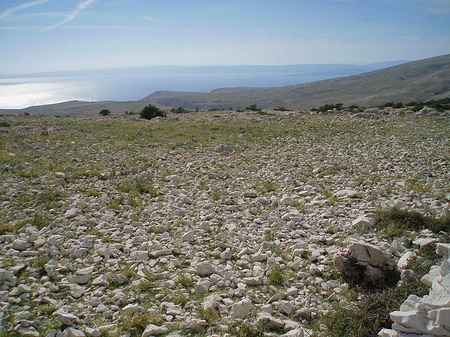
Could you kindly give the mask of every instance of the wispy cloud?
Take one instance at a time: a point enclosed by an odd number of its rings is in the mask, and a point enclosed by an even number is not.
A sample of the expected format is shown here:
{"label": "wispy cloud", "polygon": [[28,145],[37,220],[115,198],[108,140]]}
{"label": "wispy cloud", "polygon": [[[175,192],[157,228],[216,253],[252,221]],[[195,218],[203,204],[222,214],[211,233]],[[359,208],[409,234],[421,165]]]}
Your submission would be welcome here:
{"label": "wispy cloud", "polygon": [[54,25],[45,28],[44,31],[54,29],[64,24],[73,20],[87,7],[96,0],[86,0],[84,1],[79,3],[76,9],[66,15],[66,18],[60,22]]}
{"label": "wispy cloud", "polygon": [[67,25],[63,27],[69,29],[115,29],[134,30],[152,29],[154,29],[150,27],[138,26],[104,26],[84,25]]}
{"label": "wispy cloud", "polygon": [[162,23],[162,21],[155,19],[149,16],[143,16],[145,17],[141,17],[145,20],[149,22],[156,23]]}
{"label": "wispy cloud", "polygon": [[5,10],[0,13],[0,19],[1,19],[14,13],[21,10],[31,7],[48,2],[50,0],[37,0],[39,1],[28,2],[30,3],[25,3],[21,5],[10,8]]}

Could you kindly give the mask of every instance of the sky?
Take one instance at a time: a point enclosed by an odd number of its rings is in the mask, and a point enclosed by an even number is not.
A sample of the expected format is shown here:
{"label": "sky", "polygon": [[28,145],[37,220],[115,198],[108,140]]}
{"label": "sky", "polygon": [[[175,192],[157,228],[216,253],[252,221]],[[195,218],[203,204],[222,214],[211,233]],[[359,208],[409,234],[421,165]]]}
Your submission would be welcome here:
{"label": "sky", "polygon": [[415,60],[450,53],[450,0],[162,0],[0,0],[0,75],[22,74],[68,70],[159,65],[263,65],[341,63],[359,64],[398,60]]}

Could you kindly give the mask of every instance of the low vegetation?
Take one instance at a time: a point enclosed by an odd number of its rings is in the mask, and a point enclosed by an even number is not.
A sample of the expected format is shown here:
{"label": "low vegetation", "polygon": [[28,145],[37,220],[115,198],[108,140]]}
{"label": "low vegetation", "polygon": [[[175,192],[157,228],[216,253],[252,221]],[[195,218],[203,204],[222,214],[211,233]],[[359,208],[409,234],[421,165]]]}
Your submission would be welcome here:
{"label": "low vegetation", "polygon": [[392,322],[389,317],[389,313],[398,309],[402,303],[406,300],[409,295],[424,296],[429,292],[428,287],[418,282],[414,282],[376,292],[367,292],[360,289],[356,289],[349,291],[346,295],[348,302],[335,302],[329,314],[322,316],[315,320],[313,324],[317,330],[324,332],[327,336],[344,337],[376,337],[379,331],[383,328],[391,328]]}
{"label": "low vegetation", "polygon": [[110,113],[112,112],[108,109],[102,109],[99,113],[100,115],[105,116],[112,114]]}
{"label": "low vegetation", "polygon": [[154,118],[157,117],[166,117],[167,115],[168,114],[154,105],[150,104],[146,106],[140,111],[140,116],[141,118],[149,120]]}
{"label": "low vegetation", "polygon": [[397,207],[392,207],[394,208],[380,209],[376,212],[377,229],[384,230],[387,236],[391,237],[404,235],[406,231],[419,231],[427,228],[435,233],[442,231],[449,233],[450,231],[450,213],[441,217],[430,216],[426,216],[420,213],[420,212],[401,209]]}
{"label": "low vegetation", "polygon": [[[370,119],[340,113],[327,115],[274,112],[205,112],[174,115],[151,122],[128,115],[109,117],[99,116],[97,107],[94,118],[5,117],[12,126],[0,133],[0,199],[1,269],[14,270],[19,285],[30,285],[31,295],[11,296],[0,325],[6,326],[2,336],[15,336],[15,315],[27,308],[34,328],[43,337],[52,329],[61,332],[62,326],[52,313],[61,307],[80,318],[75,328],[86,332],[88,316],[92,328],[103,327],[102,336],[140,336],[148,324],[164,325],[171,332],[203,336],[217,332],[226,324],[230,336],[249,337],[283,333],[260,318],[264,306],[270,304],[274,319],[293,320],[312,329],[317,336],[373,336],[381,326],[390,327],[389,315],[408,294],[422,295],[427,290],[416,281],[399,287],[351,288],[333,268],[333,254],[345,248],[350,236],[360,236],[397,252],[412,251],[419,257],[407,267],[421,276],[441,260],[432,244],[420,248],[411,242],[417,237],[442,239],[449,230],[448,217],[440,217],[448,207],[450,150],[446,145],[450,129],[445,116],[377,115]],[[377,207],[378,231],[352,228],[351,221]],[[257,301],[244,320],[231,320],[231,306],[242,299],[241,294]],[[78,287],[65,287],[76,272],[95,265],[91,279]],[[197,265],[203,261],[210,263],[216,271],[211,276],[199,275]],[[405,200],[417,206],[415,212],[385,207]],[[207,297],[216,294],[222,298],[212,310],[201,310]],[[50,291],[51,304],[32,301],[44,288]],[[131,315],[122,310],[126,304],[136,304],[142,315]],[[92,285],[99,276],[103,277],[103,286]],[[234,285],[248,282],[245,290]],[[352,196],[338,193],[352,189]],[[233,151],[217,151],[228,145]],[[182,326],[195,325],[195,332]],[[210,278],[210,286],[201,283]]]}

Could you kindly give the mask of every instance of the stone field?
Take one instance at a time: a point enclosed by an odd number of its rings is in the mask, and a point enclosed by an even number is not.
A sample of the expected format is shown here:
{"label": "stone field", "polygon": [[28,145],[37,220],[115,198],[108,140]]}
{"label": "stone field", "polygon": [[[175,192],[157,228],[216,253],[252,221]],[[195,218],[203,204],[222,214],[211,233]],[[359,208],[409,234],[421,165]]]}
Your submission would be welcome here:
{"label": "stone field", "polygon": [[352,284],[349,264],[373,283],[388,275],[398,275],[389,291],[401,292],[413,283],[421,293],[407,292],[387,319],[380,336],[414,336],[408,333],[435,336],[450,336],[450,261],[446,261],[450,248],[448,231],[380,226],[380,210],[394,209],[412,211],[437,219],[450,213],[450,113],[416,114],[399,109],[355,114],[336,113],[323,115],[304,112],[248,112],[222,111],[175,114],[147,121],[134,116],[80,117],[0,117],[6,124],[0,131],[0,336],[98,337],[103,336],[337,336],[327,318],[335,317],[339,307],[355,308],[372,290]]}

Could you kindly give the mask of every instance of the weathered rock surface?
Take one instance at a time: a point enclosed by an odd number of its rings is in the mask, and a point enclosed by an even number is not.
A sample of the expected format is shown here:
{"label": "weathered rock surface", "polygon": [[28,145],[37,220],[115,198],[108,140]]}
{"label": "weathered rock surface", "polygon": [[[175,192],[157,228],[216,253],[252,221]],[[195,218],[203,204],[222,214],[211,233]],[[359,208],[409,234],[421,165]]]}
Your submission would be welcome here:
{"label": "weathered rock surface", "polygon": [[421,298],[411,294],[406,301],[401,305],[399,311],[393,311],[390,315],[393,322],[392,329],[383,329],[378,335],[383,337],[394,336],[414,336],[418,335],[425,336],[450,336],[450,259],[448,259],[442,263],[442,265],[433,269],[438,271],[428,275],[432,278],[431,288],[429,294]]}
{"label": "weathered rock surface", "polygon": [[396,269],[396,262],[393,255],[388,252],[383,251],[381,248],[374,245],[363,242],[354,242],[349,247],[347,252],[343,253],[339,253],[334,256],[334,262],[336,267],[343,275],[348,282],[356,284],[372,284],[384,279],[391,283],[400,280],[400,275]]}
{"label": "weathered rock surface", "polygon": [[[332,261],[345,267],[349,259],[358,274],[372,281],[388,270],[401,269],[401,284],[421,279],[432,288],[428,299],[412,298],[400,311],[426,312],[438,332],[447,318],[444,267],[433,267],[425,278],[413,271],[414,267],[426,265],[431,245],[436,245],[439,257],[447,257],[450,249],[443,233],[437,234],[428,230],[410,231],[407,236],[387,238],[374,221],[377,208],[397,207],[443,216],[450,208],[450,147],[446,146],[450,129],[448,113],[437,116],[385,109],[376,109],[363,115],[332,111],[325,116],[293,111],[266,113],[222,111],[169,115],[168,119],[145,121],[131,115],[87,118],[3,117],[13,122],[7,133],[2,133],[0,195],[0,327],[6,335],[76,336],[128,335],[134,318],[144,316],[148,335],[182,335],[187,333],[226,337],[234,324],[244,324],[256,329],[260,324],[274,336],[309,336],[313,333],[303,328],[319,317],[327,317],[336,302],[345,303],[350,285],[341,279]],[[397,324],[407,327],[418,320],[396,313]],[[318,337],[331,334],[318,328]]]}

